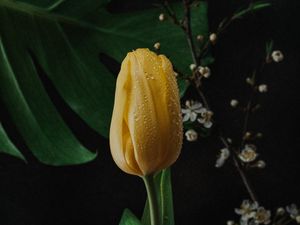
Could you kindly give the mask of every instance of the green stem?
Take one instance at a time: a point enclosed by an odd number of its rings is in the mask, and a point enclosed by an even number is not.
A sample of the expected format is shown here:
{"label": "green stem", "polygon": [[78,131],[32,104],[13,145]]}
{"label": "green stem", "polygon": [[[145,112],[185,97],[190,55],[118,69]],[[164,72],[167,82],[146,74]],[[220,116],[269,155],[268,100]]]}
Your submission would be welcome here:
{"label": "green stem", "polygon": [[143,180],[147,191],[148,200],[150,212],[150,215],[151,225],[160,225],[159,218],[159,210],[158,203],[157,192],[155,188],[154,175],[147,175],[142,177]]}

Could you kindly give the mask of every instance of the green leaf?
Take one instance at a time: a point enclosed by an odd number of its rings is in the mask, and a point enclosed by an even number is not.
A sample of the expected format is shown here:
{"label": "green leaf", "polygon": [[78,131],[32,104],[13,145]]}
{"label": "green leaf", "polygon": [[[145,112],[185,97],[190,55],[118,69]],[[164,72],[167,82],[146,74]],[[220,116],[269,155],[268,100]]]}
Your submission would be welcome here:
{"label": "green leaf", "polygon": [[177,80],[179,91],[180,97],[183,97],[186,91],[189,86],[189,83],[186,79],[182,78],[177,78]]}
{"label": "green leaf", "polygon": [[0,125],[0,153],[5,153],[23,160],[26,161],[23,155],[22,154],[15,146],[10,140],[3,128],[1,122]]}
{"label": "green leaf", "polygon": [[257,2],[250,3],[248,7],[244,9],[238,11],[234,14],[233,19],[240,18],[251,12],[254,12],[268,7],[272,4],[267,1],[259,1]]}
{"label": "green leaf", "polygon": [[[25,58],[19,59],[23,55],[17,53],[23,51],[17,47],[18,43],[15,43],[14,61],[10,62],[3,44],[2,39],[0,39],[0,70],[1,96],[5,96],[3,100],[16,124],[25,140],[27,144],[35,155],[44,163],[54,165],[63,165],[80,163],[92,160],[97,155],[83,148],[66,126],[43,89],[37,74],[36,69],[29,55]],[[14,71],[10,63],[16,63],[21,62],[20,64],[15,64]],[[27,69],[18,74],[18,69],[22,69],[22,67]]]}
{"label": "green leaf", "polygon": [[[33,153],[41,162],[52,165],[80,164],[91,160],[96,156],[80,144],[61,117],[46,90],[40,78],[40,70],[50,80],[58,93],[69,107],[83,119],[86,124],[103,136],[108,136],[114,96],[115,78],[104,64],[99,61],[100,52],[120,62],[130,50],[138,48],[152,48],[153,44],[158,41],[161,43],[161,53],[167,55],[179,71],[184,74],[190,73],[188,66],[192,60],[184,34],[181,29],[169,21],[161,22],[157,19],[162,10],[157,8],[125,13],[111,13],[106,10],[107,0],[89,0],[85,1],[73,0],[61,0],[57,1],[45,0],[28,0],[18,1],[0,0],[0,18],[1,58],[5,63],[1,64],[0,79],[1,96],[6,107],[18,130]],[[204,1],[198,8],[193,8],[192,15],[192,27],[194,34],[208,34],[207,17],[207,5]],[[172,6],[180,18],[183,12],[182,4],[176,4]],[[183,94],[187,86],[181,82],[181,93]]]}
{"label": "green leaf", "polygon": [[129,209],[125,209],[122,215],[121,221],[120,221],[119,225],[142,225],[140,221],[138,219]]}
{"label": "green leaf", "polygon": [[[174,219],[173,200],[172,190],[171,175],[171,168],[170,168],[163,170],[156,175],[155,178],[156,191],[159,193],[158,196],[158,200],[160,215],[161,220],[162,218],[162,225],[174,225],[175,223]],[[151,225],[149,208],[148,201],[146,201],[146,202],[142,219],[142,224],[145,225]]]}

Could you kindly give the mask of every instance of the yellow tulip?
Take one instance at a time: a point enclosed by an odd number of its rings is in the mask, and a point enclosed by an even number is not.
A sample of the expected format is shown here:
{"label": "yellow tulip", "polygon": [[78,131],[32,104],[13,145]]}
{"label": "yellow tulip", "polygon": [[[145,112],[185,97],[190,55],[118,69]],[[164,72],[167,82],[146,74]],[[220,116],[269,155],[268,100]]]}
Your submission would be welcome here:
{"label": "yellow tulip", "polygon": [[128,53],[122,63],[120,72],[117,80],[114,106],[110,130],[110,146],[112,155],[115,162],[124,172],[135,175],[142,176],[150,175],[156,172],[168,167],[175,162],[180,153],[182,142],[182,119],[181,115],[179,94],[175,76],[171,62],[163,55],[157,55],[148,49],[138,49]]}

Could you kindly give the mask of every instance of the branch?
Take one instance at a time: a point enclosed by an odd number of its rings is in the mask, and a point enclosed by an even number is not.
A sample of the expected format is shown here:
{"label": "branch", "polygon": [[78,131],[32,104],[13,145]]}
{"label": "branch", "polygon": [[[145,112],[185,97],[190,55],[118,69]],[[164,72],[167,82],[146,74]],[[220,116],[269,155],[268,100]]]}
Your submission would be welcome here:
{"label": "branch", "polygon": [[[199,64],[198,60],[199,61],[203,55],[205,50],[207,49],[210,43],[209,39],[204,46],[199,56],[197,58],[196,49],[193,40],[192,35],[191,24],[191,20],[190,5],[189,0],[183,0],[184,10],[184,19],[182,24],[177,18],[176,15],[172,9],[171,9],[167,0],[162,3],[164,8],[174,23],[182,28],[186,37],[193,61],[193,62],[198,68]],[[238,153],[234,152],[233,158],[234,164],[237,169],[242,180],[253,202],[257,202],[257,198],[244,171],[239,162],[236,155]],[[205,95],[196,83],[197,81],[196,77],[188,79],[195,88],[199,96],[202,100],[206,108],[209,109],[209,105]],[[218,29],[216,33],[217,35],[224,31],[231,23],[235,18],[232,16],[229,20],[225,19],[221,22]],[[229,149],[232,149],[228,144],[225,139],[220,133],[220,138],[224,145]],[[244,127],[247,127],[248,121],[250,115],[250,111],[246,119]],[[193,73],[197,76],[198,70]]]}
{"label": "branch", "polygon": [[250,183],[247,178],[245,173],[238,160],[236,156],[236,152],[231,149],[231,148],[227,142],[224,137],[220,136],[220,138],[222,142],[227,149],[231,150],[231,152],[234,152],[233,158],[234,164],[238,171],[247,190],[253,202],[258,202],[257,198],[254,192],[252,187],[251,187]]}
{"label": "branch", "polygon": [[189,0],[183,0],[184,8],[184,12],[185,16],[184,17],[183,27],[185,31],[185,35],[190,49],[194,65],[195,64],[198,68],[198,63],[197,56],[194,43],[193,40],[192,32],[191,27],[191,16],[190,5]]}

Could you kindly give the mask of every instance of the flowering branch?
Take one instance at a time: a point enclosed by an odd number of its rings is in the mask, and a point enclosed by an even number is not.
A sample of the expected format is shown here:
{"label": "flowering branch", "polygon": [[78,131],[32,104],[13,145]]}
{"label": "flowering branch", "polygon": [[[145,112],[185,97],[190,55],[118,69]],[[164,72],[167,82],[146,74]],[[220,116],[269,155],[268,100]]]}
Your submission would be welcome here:
{"label": "flowering branch", "polygon": [[[254,192],[252,186],[250,184],[249,180],[247,178],[245,173],[238,160],[236,156],[237,153],[235,151],[235,155],[234,153],[233,158],[234,164],[239,173],[246,188],[250,196],[252,201],[254,202],[258,202],[258,200],[255,193]],[[231,148],[227,142],[224,137],[220,136],[220,138],[222,142],[226,148],[231,149]]]}
{"label": "flowering branch", "polygon": [[[187,0],[184,0],[184,8],[186,17],[185,21],[189,23],[188,24],[184,23],[185,28],[186,27],[185,31],[185,35],[187,36],[188,43],[191,50],[193,60],[195,65],[197,66],[197,56],[194,56],[195,52],[195,46],[193,45],[192,38],[192,34],[190,28],[190,5],[189,5]],[[254,193],[253,189],[250,184],[247,177],[235,155],[233,155],[233,159],[235,167],[236,167],[243,182],[250,196],[253,201],[257,202],[257,198],[255,194]],[[208,101],[207,101],[206,97],[195,81],[195,80],[196,79],[192,80],[195,88],[197,92],[202,100],[206,108],[209,109]],[[231,19],[231,20],[224,25],[224,26],[220,25],[218,31],[219,34],[221,32],[229,25],[233,19]],[[223,136],[220,133],[220,137],[224,145],[229,149],[230,149],[230,147]],[[204,45],[208,47],[208,44]],[[203,49],[202,52],[200,53],[203,53]],[[204,49],[206,48],[205,46]],[[200,57],[201,59],[201,54]]]}
{"label": "flowering branch", "polygon": [[[182,23],[178,20],[175,13],[171,9],[169,5],[168,1],[164,1],[163,4],[164,8],[174,23],[175,24],[180,26],[183,30],[191,53],[192,59],[194,64],[192,69],[193,73],[192,77],[188,79],[194,87],[202,101],[206,109],[210,109],[206,96],[200,88],[201,80],[205,76],[205,72],[211,72],[209,71],[203,71],[203,67],[199,69],[198,68],[200,64],[200,60],[204,54],[204,53],[210,44],[216,41],[216,36],[222,32],[230,25],[232,21],[238,18],[238,17],[234,15],[229,19],[224,19],[220,24],[216,33],[217,34],[211,34],[209,40],[205,43],[198,57],[197,55],[196,50],[193,39],[191,28],[191,23],[190,19],[191,15],[190,6],[189,0],[183,0],[184,10],[184,19]],[[251,198],[255,202],[257,202],[257,198],[244,171],[237,158],[237,153],[236,151],[232,158],[235,166],[238,171],[241,178]],[[246,107],[250,109],[246,113],[244,125],[244,129],[247,129],[248,125],[248,122],[250,114],[250,110],[252,103],[252,99]],[[222,141],[226,148],[231,149],[225,139],[220,133],[220,137]]]}
{"label": "flowering branch", "polygon": [[[256,94],[267,92],[267,84],[259,84],[265,64],[273,62],[279,62],[283,60],[283,54],[279,51],[273,51],[273,41],[266,44],[266,56],[259,69],[254,71],[251,78],[247,78],[246,82],[251,85],[251,90],[247,104],[243,109],[245,113],[243,118],[241,134],[241,139],[238,146],[232,144],[231,140],[225,138],[222,134],[222,130],[218,127],[219,137],[225,148],[221,149],[221,153],[216,163],[216,167],[220,167],[224,164],[225,160],[229,158],[231,153],[234,166],[237,170],[246,189],[252,201],[246,200],[242,202],[241,209],[236,209],[236,213],[241,215],[240,224],[252,224],[256,225],[261,224],[268,224],[272,222],[273,225],[286,225],[294,221],[300,224],[300,210],[293,204],[287,207],[286,211],[282,208],[278,208],[274,218],[271,218],[271,212],[258,204],[258,199],[245,171],[249,167],[265,168],[265,162],[261,160],[255,162],[258,155],[256,152],[256,146],[247,143],[253,135],[248,131],[250,118],[253,112],[259,108],[259,104],[255,105]],[[201,66],[201,60],[205,55],[210,45],[214,45],[219,35],[235,20],[250,12],[269,6],[271,4],[264,2],[251,2],[248,7],[235,13],[230,17],[222,20],[217,29],[216,33],[212,33],[200,49],[197,56],[197,51],[193,39],[191,27],[191,4],[189,0],[183,0],[184,12],[184,19],[179,21],[167,1],[164,1],[164,7],[169,16],[176,25],[180,26],[184,33],[190,50],[193,64],[189,65],[193,76],[185,77],[195,89],[204,106],[204,108],[200,102],[186,101],[186,109],[182,109],[183,116],[183,122],[191,122],[186,126],[195,125],[195,130],[199,124],[193,122],[197,121],[208,130],[212,125],[211,119],[213,115],[204,92],[202,90],[202,79],[210,77],[210,69],[205,66]],[[188,141],[193,141],[197,140],[198,134],[194,129],[189,129],[185,134]],[[238,101],[232,98],[230,105],[235,108],[238,104]],[[203,36],[197,35],[197,41],[203,41]],[[227,225],[238,225],[233,221],[228,221]],[[261,133],[257,133],[255,137],[260,137]],[[289,213],[289,217],[286,216],[285,212]],[[199,113],[201,118],[197,118]]]}

